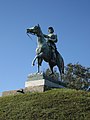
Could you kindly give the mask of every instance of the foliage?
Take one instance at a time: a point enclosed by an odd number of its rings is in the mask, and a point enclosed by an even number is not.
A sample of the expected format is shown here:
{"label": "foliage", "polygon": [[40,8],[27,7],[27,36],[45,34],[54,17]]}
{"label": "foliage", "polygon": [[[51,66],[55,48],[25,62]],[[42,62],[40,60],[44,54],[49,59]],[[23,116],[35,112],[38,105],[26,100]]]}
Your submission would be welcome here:
{"label": "foliage", "polygon": [[89,92],[73,90],[69,89],[55,89],[42,93],[29,93],[18,95],[4,97],[0,97],[0,120],[89,120],[90,118],[90,94]]}
{"label": "foliage", "polygon": [[63,81],[68,84],[66,85],[70,88],[80,89],[84,89],[88,87],[90,84],[89,79],[90,81],[90,68],[86,68],[81,65],[77,63],[78,64],[71,64],[73,63],[68,64],[65,68],[65,74],[63,78]]}

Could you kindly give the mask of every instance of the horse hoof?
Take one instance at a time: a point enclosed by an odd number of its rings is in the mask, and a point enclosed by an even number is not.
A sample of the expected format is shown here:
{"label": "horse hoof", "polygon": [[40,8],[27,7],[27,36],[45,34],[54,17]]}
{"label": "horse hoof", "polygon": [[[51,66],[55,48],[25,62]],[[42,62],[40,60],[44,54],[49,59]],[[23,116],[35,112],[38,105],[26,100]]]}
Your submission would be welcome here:
{"label": "horse hoof", "polygon": [[35,66],[34,62],[33,64],[32,62],[32,66]]}
{"label": "horse hoof", "polygon": [[55,73],[51,73],[51,74],[48,75],[51,76]]}

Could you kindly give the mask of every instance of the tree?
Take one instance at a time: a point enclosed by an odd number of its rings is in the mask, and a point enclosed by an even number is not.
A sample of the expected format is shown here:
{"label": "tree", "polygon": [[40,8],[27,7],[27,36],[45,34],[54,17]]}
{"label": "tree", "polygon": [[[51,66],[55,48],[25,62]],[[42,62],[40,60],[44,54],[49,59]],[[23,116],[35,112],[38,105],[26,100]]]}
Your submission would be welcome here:
{"label": "tree", "polygon": [[90,85],[90,81],[89,83],[90,77],[90,68],[83,67],[83,66],[77,63],[78,64],[74,64],[70,63],[66,65],[68,66],[65,67],[65,73],[63,79],[63,80],[67,85],[69,88],[80,89],[84,89]]}

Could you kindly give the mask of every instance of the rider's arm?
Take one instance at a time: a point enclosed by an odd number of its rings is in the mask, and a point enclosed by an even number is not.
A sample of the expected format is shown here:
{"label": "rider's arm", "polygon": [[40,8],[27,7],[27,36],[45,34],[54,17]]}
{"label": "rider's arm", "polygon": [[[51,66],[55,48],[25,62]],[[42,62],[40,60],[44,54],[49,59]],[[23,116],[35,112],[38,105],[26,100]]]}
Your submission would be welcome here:
{"label": "rider's arm", "polygon": [[56,44],[57,40],[58,42],[57,35],[51,35],[53,36],[49,37],[49,40],[55,42]]}
{"label": "rider's arm", "polygon": [[44,34],[43,34],[45,38],[49,38],[49,36]]}

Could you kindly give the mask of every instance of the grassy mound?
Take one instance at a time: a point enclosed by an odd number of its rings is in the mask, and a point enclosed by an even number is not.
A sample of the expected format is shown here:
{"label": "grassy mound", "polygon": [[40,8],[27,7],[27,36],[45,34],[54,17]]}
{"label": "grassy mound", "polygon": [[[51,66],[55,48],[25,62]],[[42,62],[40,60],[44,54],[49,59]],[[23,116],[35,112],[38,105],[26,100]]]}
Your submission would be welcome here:
{"label": "grassy mound", "polygon": [[79,91],[68,89],[55,89],[42,93],[30,93],[17,95],[4,97],[0,97],[0,120],[90,120],[90,93],[88,92],[83,91]]}

